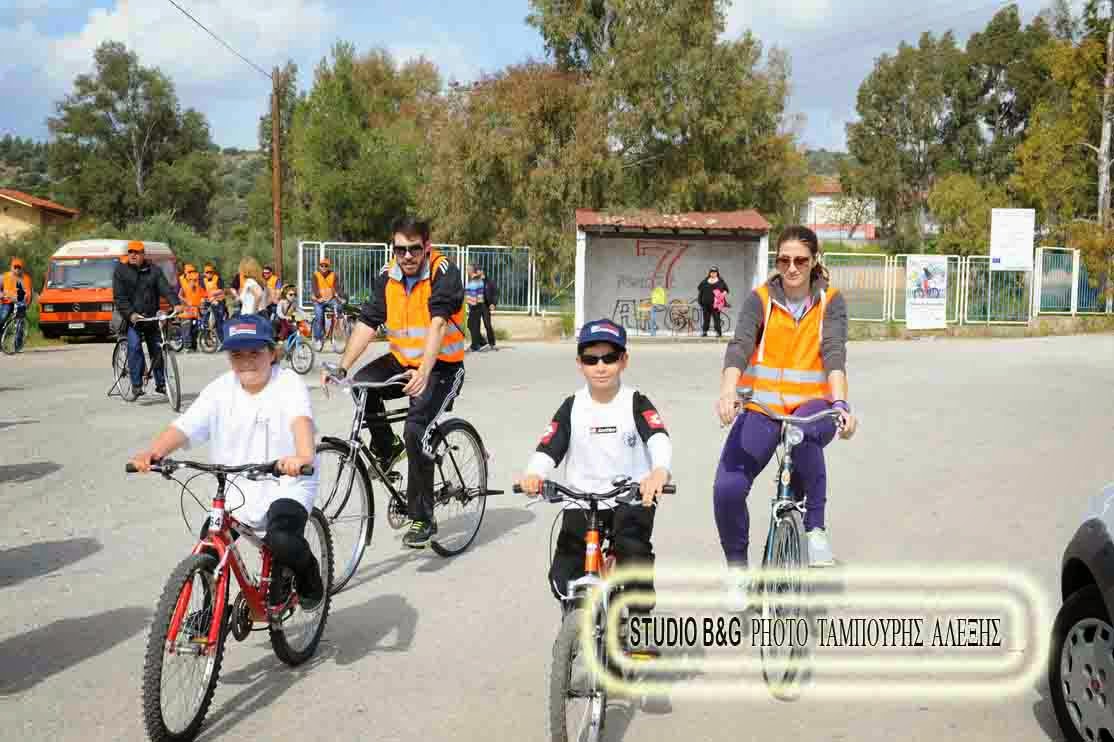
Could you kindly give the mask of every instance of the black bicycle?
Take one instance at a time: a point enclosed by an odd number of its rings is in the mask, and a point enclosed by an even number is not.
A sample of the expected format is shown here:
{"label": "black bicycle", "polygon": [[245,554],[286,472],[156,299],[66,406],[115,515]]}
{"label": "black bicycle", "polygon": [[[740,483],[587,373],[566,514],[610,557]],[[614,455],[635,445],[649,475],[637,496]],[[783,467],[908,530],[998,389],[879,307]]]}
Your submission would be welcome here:
{"label": "black bicycle", "polygon": [[[595,614],[586,618],[583,606],[587,604],[589,595],[606,581],[615,563],[610,526],[599,516],[598,503],[607,500],[625,504],[641,503],[640,484],[625,476],[613,479],[613,490],[597,493],[583,493],[548,480],[543,482],[540,495],[548,503],[559,503],[569,499],[587,511],[585,575],[570,582],[563,603],[563,621],[554,645],[549,677],[548,709],[550,737],[553,742],[597,742],[601,737],[606,719],[607,692],[598,675],[590,671],[580,654],[583,644],[581,640],[583,626],[591,626],[597,662],[610,668],[616,667],[608,658],[606,642],[610,596],[606,591],[595,604]],[[668,484],[663,487],[663,494],[675,494],[676,485]],[[522,493],[521,487],[516,484],[512,491]],[[638,652],[632,652],[632,658],[642,658]],[[627,616],[620,615],[620,626]]]}
{"label": "black bicycle", "polygon": [[26,303],[18,300],[14,305],[12,310],[0,333],[0,349],[4,354],[13,355],[22,351],[26,337]]}
{"label": "black bicycle", "polygon": [[[145,390],[153,376],[156,364],[161,365],[164,372],[167,396],[172,409],[176,412],[180,411],[181,405],[180,377],[176,353],[168,341],[171,334],[170,322],[178,313],[167,314],[159,311],[154,317],[144,317],[136,322],[158,321],[162,342],[160,358],[150,358],[145,342],[140,342],[145,361],[140,389]],[[114,383],[107,393],[110,397],[116,395],[128,402],[133,402],[138,398],[132,388],[128,363],[128,340],[126,336],[118,339],[113,351],[112,363]]]}
{"label": "black bicycle", "polygon": [[[834,409],[824,410],[805,417],[777,414],[754,398],[752,388],[738,390],[738,407],[741,414],[747,403],[757,404],[771,419],[782,423],[777,456],[779,463],[775,480],[777,488],[771,503],[771,517],[763,556],[762,571],[755,588],[761,597],[761,613],[765,624],[794,625],[799,618],[811,622],[815,612],[805,604],[812,592],[811,581],[803,577],[810,564],[807,538],[803,522],[805,510],[804,493],[794,491],[791,485],[793,468],[792,449],[803,441],[805,432],[799,427],[831,417],[840,425],[840,410]],[[811,652],[809,645],[797,646],[790,641],[789,646],[760,646],[764,679],[775,698],[790,699],[798,695],[800,677]]]}
{"label": "black bicycle", "polygon": [[[334,572],[332,592],[340,591],[353,576],[372,537],[374,525],[373,482],[378,482],[387,494],[387,522],[395,531],[409,524],[405,477],[407,462],[404,450],[392,461],[382,462],[363,440],[367,390],[404,385],[410,379],[408,371],[382,382],[359,382],[334,377],[339,366],[327,363],[322,366],[330,375],[329,385],[335,384],[352,394],[354,401],[352,425],[348,439],[325,436],[316,448],[321,468],[317,505],[325,514],[334,535],[338,565]],[[503,492],[488,489],[488,455],[480,435],[470,423],[457,416],[434,421],[430,434],[430,447],[433,452],[434,472],[433,498],[435,534],[430,546],[441,556],[447,557],[462,553],[476,538],[486,507],[486,496]],[[374,419],[390,425],[405,421],[408,409],[403,407],[385,411]]]}

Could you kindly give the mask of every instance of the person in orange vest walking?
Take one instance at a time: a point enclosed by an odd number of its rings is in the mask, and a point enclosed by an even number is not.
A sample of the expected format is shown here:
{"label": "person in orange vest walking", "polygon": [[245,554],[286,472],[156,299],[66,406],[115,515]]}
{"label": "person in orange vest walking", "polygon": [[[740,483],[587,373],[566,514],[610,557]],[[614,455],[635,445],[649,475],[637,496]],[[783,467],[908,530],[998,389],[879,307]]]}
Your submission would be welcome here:
{"label": "person in orange vest walking", "polygon": [[[746,498],[755,479],[768,464],[779,441],[780,425],[752,403],[737,417],[737,388],[753,388],[755,398],[777,413],[807,416],[832,407],[841,410],[841,438],[851,438],[858,424],[847,399],[846,348],[848,333],[847,307],[841,292],[830,286],[828,273],[818,261],[819,245],[815,232],[802,226],[790,226],[779,235],[776,259],[776,275],[749,295],[741,308],[735,334],[727,347],[716,411],[722,424],[732,426],[722,450],[714,485],[714,514],[721,543],[731,574],[727,597],[734,610],[745,611],[750,580],[747,571],[749,520]],[[826,472],[823,449],[834,437],[837,425],[830,418],[802,427],[805,440],[794,448],[793,489],[806,495],[805,525],[811,566],[822,566],[835,563],[825,528]]]}
{"label": "person in orange vest walking", "polygon": [[342,307],[342,290],[338,274],[331,269],[331,260],[327,257],[323,257],[319,264],[319,270],[314,273],[312,284],[312,289],[314,297],[314,311],[313,336],[315,340],[321,341],[324,336],[325,311],[330,306],[339,313]]}
{"label": "person in orange vest walking", "polygon": [[[32,284],[30,276],[25,271],[24,261],[18,257],[12,257],[10,264],[10,270],[4,273],[0,285],[0,333],[9,319],[13,315],[18,305],[23,311],[31,303],[32,293]],[[22,347],[22,338],[18,338],[16,347]]]}
{"label": "person in orange vest walking", "polygon": [[[402,216],[392,225],[393,258],[377,276],[370,301],[362,306],[336,374],[343,379],[382,327],[386,328],[390,352],[366,364],[353,378],[357,381],[382,381],[409,370],[411,376],[405,387],[378,391],[370,390],[367,399],[367,415],[384,412],[383,400],[410,396],[410,402],[402,442],[392,435],[390,427],[382,422],[369,426],[373,451],[388,471],[405,447],[408,460],[407,498],[412,525],[402,541],[410,548],[425,548],[438,528],[433,520],[432,492],[434,471],[430,435],[435,418],[450,409],[463,384],[465,340],[462,328],[464,291],[460,270],[448,258],[431,247],[429,223]],[[322,385],[329,382],[328,372],[322,375]]]}

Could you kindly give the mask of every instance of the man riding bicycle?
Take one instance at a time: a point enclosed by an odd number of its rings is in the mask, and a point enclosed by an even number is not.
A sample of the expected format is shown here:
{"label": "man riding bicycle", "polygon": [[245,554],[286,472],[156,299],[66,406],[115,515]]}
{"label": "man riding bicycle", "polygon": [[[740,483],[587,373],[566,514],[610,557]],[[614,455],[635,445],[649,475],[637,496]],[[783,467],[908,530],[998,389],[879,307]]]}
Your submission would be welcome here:
{"label": "man riding bicycle", "polygon": [[3,274],[2,281],[0,285],[0,330],[2,330],[7,321],[14,313],[17,304],[25,306],[30,305],[32,294],[32,283],[30,277],[25,271],[23,259],[14,256],[11,261],[11,270]]}
{"label": "man riding bicycle", "polygon": [[198,271],[192,264],[186,264],[180,281],[179,296],[185,308],[181,316],[183,322],[181,330],[184,349],[191,350],[195,349],[194,321],[200,317],[200,311],[205,294]]}
{"label": "man riding bicycle", "polygon": [[[392,228],[394,258],[377,277],[370,302],[363,305],[337,372],[342,379],[363,353],[381,325],[386,327],[391,351],[367,364],[353,377],[357,381],[381,382],[406,371],[411,371],[410,381],[400,390],[368,390],[366,416],[385,413],[384,399],[411,397],[402,443],[394,437],[388,424],[381,420],[369,420],[373,451],[388,470],[405,446],[408,458],[407,498],[412,525],[402,542],[410,548],[425,548],[436,531],[432,503],[434,468],[430,436],[435,418],[451,408],[464,380],[464,335],[462,329],[464,291],[460,271],[448,258],[432,248],[428,223],[407,217],[397,219]],[[327,371],[322,378],[323,385],[330,380]]]}
{"label": "man riding bicycle", "polygon": [[116,264],[113,280],[113,293],[117,310],[125,320],[128,351],[128,366],[133,395],[137,397],[143,394],[143,376],[146,369],[142,346],[145,340],[151,358],[156,385],[155,393],[166,394],[165,373],[162,365],[161,336],[157,323],[147,323],[137,324],[137,320],[154,315],[159,309],[159,298],[164,299],[178,311],[182,309],[163,272],[145,259],[145,244],[140,241],[128,242],[128,262]]}
{"label": "man riding bicycle", "polygon": [[319,264],[319,270],[314,273],[312,284],[312,289],[314,297],[314,312],[313,335],[315,340],[321,341],[324,336],[325,311],[331,306],[338,315],[343,306],[342,293],[339,276],[331,268],[331,260],[327,257],[323,257]]}

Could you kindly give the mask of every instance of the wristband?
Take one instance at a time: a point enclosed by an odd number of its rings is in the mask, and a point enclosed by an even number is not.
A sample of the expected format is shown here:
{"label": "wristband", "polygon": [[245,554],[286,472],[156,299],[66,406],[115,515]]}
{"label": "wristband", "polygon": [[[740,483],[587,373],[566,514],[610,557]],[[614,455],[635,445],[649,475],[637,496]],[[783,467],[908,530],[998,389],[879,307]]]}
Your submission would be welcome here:
{"label": "wristband", "polygon": [[832,403],[832,408],[840,409],[849,414],[852,414],[851,408],[849,404],[844,400],[837,400]]}
{"label": "wristband", "polygon": [[338,366],[337,370],[334,374],[335,377],[341,379],[345,379],[347,375],[347,369],[342,366]]}

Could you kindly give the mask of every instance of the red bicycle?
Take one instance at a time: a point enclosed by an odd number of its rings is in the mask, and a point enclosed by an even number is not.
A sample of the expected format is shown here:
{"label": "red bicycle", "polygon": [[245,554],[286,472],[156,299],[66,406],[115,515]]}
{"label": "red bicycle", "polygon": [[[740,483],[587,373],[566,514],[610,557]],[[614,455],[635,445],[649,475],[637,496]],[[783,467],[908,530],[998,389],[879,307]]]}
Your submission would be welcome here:
{"label": "red bicycle", "polygon": [[[280,476],[275,462],[255,465],[223,466],[165,459],[150,468],[168,479],[179,469],[191,469],[216,476],[218,486],[211,505],[207,534],[172,573],[159,600],[148,641],[143,674],[142,697],[144,724],[150,738],[159,742],[194,740],[213,698],[228,633],[241,642],[254,630],[268,629],[274,653],[285,663],[294,667],[307,661],[316,651],[324,630],[330,605],[329,589],[321,602],[312,612],[301,609],[293,573],[284,566],[277,576],[262,533],[242,523],[225,510],[226,490],[231,474],[253,479]],[[331,537],[325,516],[316,508],[308,519],[305,535],[321,566],[323,585],[331,586],[333,553]],[[234,541],[241,535],[260,550],[262,563],[258,579],[247,570]],[[230,607],[228,597],[233,574],[240,592]],[[312,465],[302,467],[301,475],[312,475]],[[136,473],[135,466],[128,462],[126,471]],[[188,493],[188,481],[181,486]]]}

